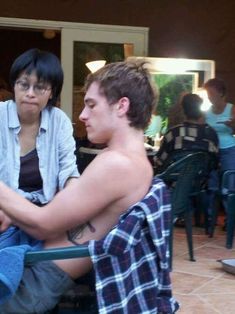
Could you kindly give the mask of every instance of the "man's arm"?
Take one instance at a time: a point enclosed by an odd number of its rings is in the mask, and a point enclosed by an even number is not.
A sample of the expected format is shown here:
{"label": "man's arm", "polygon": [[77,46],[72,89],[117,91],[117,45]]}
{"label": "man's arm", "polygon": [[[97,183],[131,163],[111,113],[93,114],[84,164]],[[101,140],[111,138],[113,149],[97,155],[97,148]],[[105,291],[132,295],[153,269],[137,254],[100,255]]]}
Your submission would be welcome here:
{"label": "man's arm", "polygon": [[[13,224],[11,219],[5,214],[4,213],[4,212],[0,210],[0,232],[6,231],[9,227]],[[77,178],[69,178],[66,182],[65,187],[69,185],[73,184],[79,179]]]}
{"label": "man's arm", "polygon": [[11,226],[12,222],[10,218],[5,214],[4,213],[1,209],[0,212],[0,233],[6,230]]}
{"label": "man's arm", "polygon": [[115,152],[106,152],[97,156],[91,164],[86,169],[81,177],[77,181],[70,184],[65,189],[58,193],[50,203],[43,207],[38,207],[25,199],[7,187],[4,183],[0,182],[0,208],[11,218],[12,222],[33,236],[39,239],[47,239],[52,238],[59,234],[76,226],[87,222],[106,209],[109,205],[125,196],[129,188],[128,179],[129,175],[128,170],[132,168],[130,164],[131,160],[120,154]]}

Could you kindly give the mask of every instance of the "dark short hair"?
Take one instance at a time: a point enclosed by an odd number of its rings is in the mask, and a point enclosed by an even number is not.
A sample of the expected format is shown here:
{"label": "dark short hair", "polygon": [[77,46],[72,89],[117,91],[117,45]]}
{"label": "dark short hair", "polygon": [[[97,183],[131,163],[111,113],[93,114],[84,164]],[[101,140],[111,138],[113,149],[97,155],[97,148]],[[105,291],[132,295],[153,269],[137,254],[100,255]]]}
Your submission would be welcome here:
{"label": "dark short hair", "polygon": [[217,90],[222,96],[225,96],[227,91],[226,86],[223,80],[216,78],[212,78],[214,79],[210,79],[202,86],[206,89],[209,88],[213,88]]}
{"label": "dark short hair", "polygon": [[151,81],[151,77],[149,72],[146,67],[146,62],[141,59],[134,59],[134,60],[118,62],[108,64],[94,73],[89,74],[85,83],[85,90],[86,92],[93,82],[97,82],[100,88],[100,92],[106,97],[110,105],[115,103],[123,97],[127,97],[130,102],[130,106],[127,115],[130,122],[130,126],[134,127],[137,129],[145,129],[149,123],[154,106],[156,105],[157,93],[156,89]]}
{"label": "dark short hair", "polygon": [[189,93],[185,95],[184,96],[182,99],[182,105],[184,113],[186,117],[186,118],[195,120],[199,119],[202,115],[201,107],[203,100],[203,99],[196,94]]}
{"label": "dark short hair", "polygon": [[11,67],[10,72],[10,83],[13,88],[17,79],[18,79],[20,75],[24,72],[29,75],[30,75],[34,70],[38,78],[38,79],[50,84],[52,89],[52,98],[49,100],[47,105],[55,106],[61,92],[63,83],[63,71],[59,60],[56,55],[50,52],[40,50],[36,48],[32,49],[28,50],[16,58]]}

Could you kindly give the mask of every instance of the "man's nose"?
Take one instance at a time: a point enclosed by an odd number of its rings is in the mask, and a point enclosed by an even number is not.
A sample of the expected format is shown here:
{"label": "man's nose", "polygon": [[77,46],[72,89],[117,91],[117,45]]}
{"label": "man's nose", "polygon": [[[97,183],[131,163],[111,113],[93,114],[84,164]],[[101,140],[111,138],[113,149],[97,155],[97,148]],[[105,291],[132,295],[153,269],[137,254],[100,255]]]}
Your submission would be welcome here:
{"label": "man's nose", "polygon": [[86,120],[86,116],[85,107],[80,114],[79,116],[79,120],[82,121]]}

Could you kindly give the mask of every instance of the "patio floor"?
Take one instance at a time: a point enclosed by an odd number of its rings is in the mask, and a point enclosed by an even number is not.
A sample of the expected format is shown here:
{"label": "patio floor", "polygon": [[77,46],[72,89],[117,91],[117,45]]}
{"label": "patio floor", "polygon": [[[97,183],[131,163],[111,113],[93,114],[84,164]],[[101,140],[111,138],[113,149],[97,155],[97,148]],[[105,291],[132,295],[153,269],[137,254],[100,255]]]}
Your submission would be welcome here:
{"label": "patio floor", "polygon": [[[171,275],[173,288],[173,295],[181,305],[180,310],[176,313],[185,314],[235,314],[235,276],[223,271],[221,263],[216,260],[231,258],[235,258],[235,248],[230,250],[225,248],[225,233],[222,229],[221,225],[217,225],[214,238],[208,238],[204,233],[204,229],[200,228],[194,228],[193,237],[194,251],[196,262],[189,261],[185,232],[184,228],[174,228],[173,265],[173,271]],[[234,246],[235,247],[235,239]]]}

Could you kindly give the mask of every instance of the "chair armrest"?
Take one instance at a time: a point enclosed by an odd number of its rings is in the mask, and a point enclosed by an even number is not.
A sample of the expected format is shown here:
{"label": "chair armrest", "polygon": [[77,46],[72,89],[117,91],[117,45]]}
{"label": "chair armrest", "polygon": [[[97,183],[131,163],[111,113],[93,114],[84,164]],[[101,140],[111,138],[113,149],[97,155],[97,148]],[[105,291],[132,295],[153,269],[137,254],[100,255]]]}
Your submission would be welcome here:
{"label": "chair armrest", "polygon": [[77,246],[74,246],[62,248],[56,248],[39,250],[31,251],[27,252],[25,256],[25,261],[24,259],[25,264],[29,264],[34,263],[39,261],[52,260],[66,259],[82,257],[88,257],[89,255],[88,245],[81,245]]}

